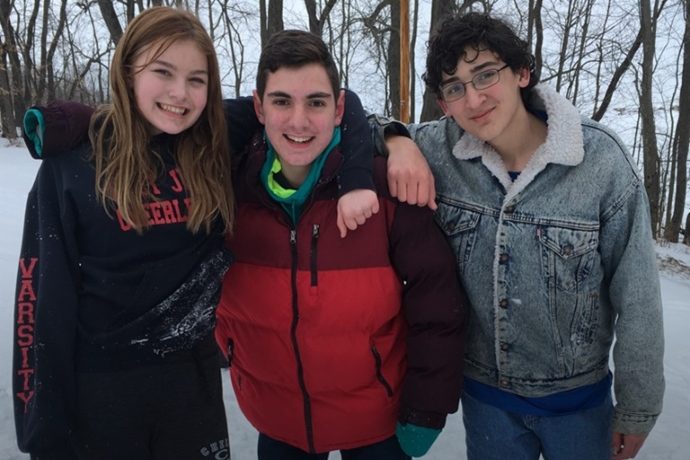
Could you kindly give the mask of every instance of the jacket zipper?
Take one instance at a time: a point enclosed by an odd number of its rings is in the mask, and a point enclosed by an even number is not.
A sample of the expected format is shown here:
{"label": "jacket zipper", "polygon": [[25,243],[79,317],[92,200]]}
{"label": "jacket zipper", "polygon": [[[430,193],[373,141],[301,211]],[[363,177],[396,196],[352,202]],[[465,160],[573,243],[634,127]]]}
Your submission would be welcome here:
{"label": "jacket zipper", "polygon": [[383,375],[381,368],[382,366],[382,359],[375,345],[371,345],[371,350],[375,360],[376,370],[376,375],[378,380],[384,387],[387,393],[388,397],[393,397],[393,391],[389,383],[388,383]]}
{"label": "jacket zipper", "polygon": [[318,285],[317,257],[318,242],[319,236],[319,224],[313,224],[312,230],[311,249],[310,269],[311,271],[311,286],[314,287]]}
{"label": "jacket zipper", "polygon": [[291,327],[291,338],[297,366],[297,373],[298,381],[303,397],[303,406],[308,447],[310,453],[315,453],[313,435],[313,427],[310,396],[307,390],[304,378],[304,371],[297,336],[297,329],[299,321],[299,314],[297,288],[298,254],[296,237],[297,233],[295,228],[290,230],[290,244],[292,260],[291,267],[292,303],[292,309],[293,315]]}

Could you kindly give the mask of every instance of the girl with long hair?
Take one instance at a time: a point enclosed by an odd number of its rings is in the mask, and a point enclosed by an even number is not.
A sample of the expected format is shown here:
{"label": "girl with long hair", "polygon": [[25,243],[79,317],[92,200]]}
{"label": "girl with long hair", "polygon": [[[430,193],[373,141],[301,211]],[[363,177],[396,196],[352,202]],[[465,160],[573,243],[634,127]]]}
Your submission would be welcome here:
{"label": "girl with long hair", "polygon": [[223,246],[223,237],[232,230],[234,213],[229,151],[218,64],[212,41],[196,16],[178,9],[157,7],[146,10],[130,22],[117,46],[110,69],[111,104],[100,108],[91,121],[90,142],[44,161],[28,198],[17,288],[14,366],[15,416],[19,447],[39,459],[98,459],[229,458],[229,451],[217,347],[213,339],[214,313],[223,276],[232,259]]}

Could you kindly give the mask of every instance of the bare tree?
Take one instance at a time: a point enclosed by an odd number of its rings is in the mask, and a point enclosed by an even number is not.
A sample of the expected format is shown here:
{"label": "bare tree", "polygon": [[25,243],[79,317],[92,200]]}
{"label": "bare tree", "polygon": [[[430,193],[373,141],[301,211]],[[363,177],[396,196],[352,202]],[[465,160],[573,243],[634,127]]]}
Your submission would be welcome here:
{"label": "bare tree", "polygon": [[283,15],[283,0],[269,0],[268,9],[267,36],[269,37],[276,32],[284,30]]}
{"label": "bare tree", "polygon": [[10,76],[8,80],[9,84],[0,95],[0,97],[7,99],[2,103],[3,111],[1,115],[3,120],[2,126],[6,128],[3,131],[8,138],[12,138],[16,137],[16,129],[11,129],[11,125],[16,127],[16,120],[20,119],[24,112],[28,103],[25,98],[23,68],[21,64],[20,51],[18,45],[15,31],[11,21],[12,11],[14,7],[14,1],[8,0],[0,0],[0,26],[2,29],[4,40],[2,43],[3,49],[3,60],[2,64],[5,70]]}
{"label": "bare tree", "polygon": [[[690,145],[690,130],[686,129],[690,122],[690,5],[690,1],[684,0],[683,5],[686,17],[683,39],[683,70],[681,76],[681,84],[678,109],[679,113],[675,133],[673,141],[673,154],[676,166],[675,193],[672,216],[665,229],[665,239],[672,242],[677,242],[685,210],[687,184],[688,152]],[[685,243],[690,242],[689,234],[686,232]],[[690,225],[690,214],[687,221]]]}
{"label": "bare tree", "polygon": [[123,33],[123,28],[119,20],[112,1],[106,0],[97,0],[98,5],[107,28],[110,33],[113,44],[117,44]]}
{"label": "bare tree", "polygon": [[541,73],[541,70],[543,66],[543,54],[542,50],[544,38],[543,35],[544,35],[542,19],[542,0],[530,0],[530,4],[528,24],[528,40],[535,58],[535,72],[538,77]]}
{"label": "bare tree", "polygon": [[644,182],[650,202],[650,209],[653,235],[656,235],[660,224],[660,198],[659,175],[659,155],[657,143],[652,90],[653,67],[654,63],[656,24],[652,22],[652,12],[650,0],[640,0],[639,4],[640,10],[640,20],[642,35],[643,52],[642,67],[642,77],[640,83],[640,112],[642,124],[642,135],[644,166]]}
{"label": "bare tree", "polygon": [[[66,6],[67,0],[61,0],[58,15],[58,23],[54,31],[49,27],[50,9],[50,4],[49,0],[45,0],[43,10],[43,23],[41,35],[41,44],[40,65],[38,69],[38,86],[36,90],[36,99],[44,101],[44,94],[47,87],[47,100],[54,100],[55,83],[53,61],[58,44],[62,37],[62,33],[66,22]],[[49,45],[47,42],[49,31],[53,34],[53,38]]]}
{"label": "bare tree", "polygon": [[[437,31],[442,22],[453,14],[454,10],[453,2],[442,0],[433,0],[432,3],[430,29],[429,33],[430,37]],[[420,116],[420,121],[424,121],[436,119],[444,114],[438,105],[436,94],[428,88],[425,88],[423,99],[423,104]]]}
{"label": "bare tree", "polygon": [[416,87],[415,83],[416,79],[416,65],[415,61],[416,53],[415,53],[417,38],[417,31],[419,23],[419,0],[414,0],[414,13],[412,23],[410,46],[410,119],[411,121],[415,120],[416,102],[415,104],[416,94]]}
{"label": "bare tree", "polygon": [[400,67],[401,58],[400,49],[400,32],[401,10],[399,1],[394,1],[389,3],[390,7],[390,24],[391,24],[388,42],[388,62],[387,71],[389,86],[389,105],[391,109],[391,115],[397,119],[401,118],[400,108],[401,94]]}
{"label": "bare tree", "polygon": [[12,104],[12,89],[10,83],[9,75],[7,71],[8,67],[7,50],[5,42],[0,43],[0,130],[4,136],[10,139],[16,138],[17,134],[17,127]]}
{"label": "bare tree", "polygon": [[241,21],[246,20],[246,17],[235,16],[231,18],[230,13],[231,9],[226,0],[224,0],[224,4],[221,8],[225,31],[225,36],[230,56],[231,64],[231,71],[233,75],[234,97],[240,97],[241,93],[241,86],[244,78],[245,46],[242,36],[238,29],[237,24]]}
{"label": "bare tree", "polygon": [[323,28],[326,21],[337,0],[326,0],[321,7],[321,15],[318,14],[317,9],[317,4],[316,0],[304,0],[305,6],[308,14],[309,24],[309,31],[321,37],[323,34]]}

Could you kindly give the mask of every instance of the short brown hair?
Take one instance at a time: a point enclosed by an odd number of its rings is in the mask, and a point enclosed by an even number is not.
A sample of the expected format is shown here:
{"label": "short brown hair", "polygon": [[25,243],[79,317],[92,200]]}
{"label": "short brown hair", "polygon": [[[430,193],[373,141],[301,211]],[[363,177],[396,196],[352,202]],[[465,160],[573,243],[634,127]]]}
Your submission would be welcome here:
{"label": "short brown hair", "polygon": [[273,34],[262,50],[258,66],[256,88],[258,95],[262,100],[266,86],[268,75],[284,67],[297,68],[310,64],[319,64],[325,69],[333,90],[333,94],[336,99],[340,88],[338,70],[334,60],[326,45],[321,38],[312,33],[298,30],[285,30]]}

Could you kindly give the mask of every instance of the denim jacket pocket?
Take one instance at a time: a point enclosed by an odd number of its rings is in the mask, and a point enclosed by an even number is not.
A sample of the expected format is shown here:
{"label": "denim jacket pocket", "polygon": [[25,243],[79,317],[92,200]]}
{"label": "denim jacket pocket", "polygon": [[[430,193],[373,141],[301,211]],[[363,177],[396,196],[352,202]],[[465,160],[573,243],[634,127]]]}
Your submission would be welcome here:
{"label": "denim jacket pocket", "polygon": [[540,243],[544,275],[549,294],[549,320],[560,370],[560,377],[567,377],[591,370],[594,364],[592,356],[589,351],[600,328],[598,288],[598,277],[592,274],[599,260],[598,251],[598,231],[549,226],[538,226],[536,236]]}
{"label": "denim jacket pocket", "polygon": [[576,292],[579,286],[588,278],[592,271],[596,257],[596,250],[598,246],[598,231],[581,230],[561,227],[537,226],[537,238],[542,246],[542,255],[549,281],[554,282],[557,288],[563,291]]}
{"label": "denim jacket pocket", "polygon": [[436,220],[446,236],[456,256],[459,273],[462,274],[470,258],[471,253],[475,243],[477,228],[480,217],[480,213],[472,211],[442,202],[439,202],[439,206],[436,215]]}

